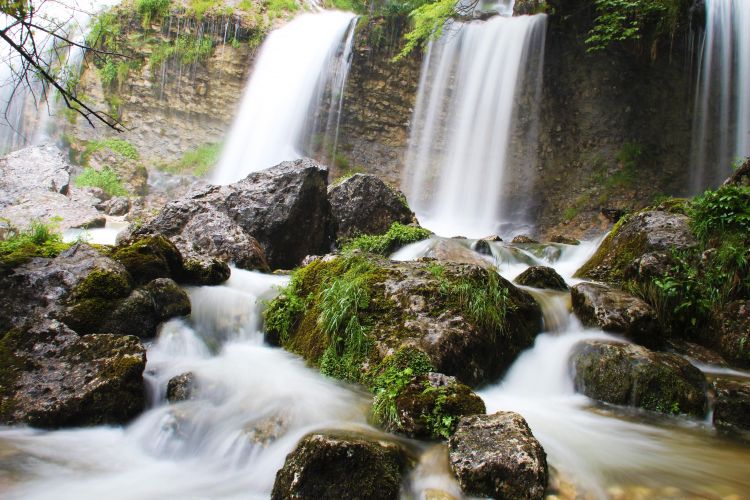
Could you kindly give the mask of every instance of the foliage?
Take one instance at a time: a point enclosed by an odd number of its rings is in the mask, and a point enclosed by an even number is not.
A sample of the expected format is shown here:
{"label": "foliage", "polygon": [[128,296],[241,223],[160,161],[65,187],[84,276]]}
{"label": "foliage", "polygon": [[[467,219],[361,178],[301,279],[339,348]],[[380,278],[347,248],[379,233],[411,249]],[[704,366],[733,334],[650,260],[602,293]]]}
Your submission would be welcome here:
{"label": "foliage", "polygon": [[107,51],[114,52],[119,50],[118,38],[121,32],[121,26],[117,17],[112,11],[104,11],[96,16],[91,24],[90,30],[86,38],[87,45],[100,48]]}
{"label": "foliage", "polygon": [[142,21],[142,25],[144,28],[148,28],[152,21],[159,19],[167,14],[168,14],[171,3],[171,0],[136,0],[136,8],[139,15],[141,15]]}
{"label": "foliage", "polygon": [[162,43],[158,45],[153,49],[149,58],[149,66],[153,72],[165,62],[170,59],[174,58],[178,60],[183,64],[190,64],[207,60],[211,55],[213,51],[213,43],[211,39],[207,37],[196,37],[186,34],[182,34],[172,41]]}
{"label": "foliage", "polygon": [[299,6],[295,0],[266,0],[264,5],[267,14],[270,20],[283,17],[288,13],[295,13],[299,8]]}
{"label": "foliage", "polygon": [[113,62],[111,58],[107,57],[104,61],[103,65],[99,69],[99,73],[103,87],[109,87],[116,81],[117,77],[117,65]]}
{"label": "foliage", "polygon": [[435,403],[430,413],[423,415],[431,435],[436,438],[441,438],[448,439],[454,433],[458,418],[454,415],[446,414],[444,406],[448,400],[448,389],[445,387],[435,387],[426,382],[423,394],[434,393],[435,397]]}
{"label": "foliage", "polygon": [[371,389],[375,396],[373,403],[373,416],[376,422],[386,428],[393,428],[399,426],[399,419],[396,404],[396,400],[403,390],[414,377],[431,372],[433,367],[428,357],[422,352],[413,348],[402,348],[392,355],[385,358],[375,370],[369,384]]}
{"label": "foliage", "polygon": [[263,313],[264,322],[266,331],[277,333],[282,345],[288,341],[290,334],[297,324],[298,319],[305,309],[308,302],[297,294],[293,285],[284,292],[268,304]]}
{"label": "foliage", "polygon": [[406,42],[403,48],[394,59],[396,61],[401,60],[409,54],[416,48],[428,41],[436,39],[440,37],[446,24],[456,12],[456,0],[434,0],[415,7],[409,14],[413,24],[413,28],[405,34],[404,38]]}
{"label": "foliage", "polygon": [[419,227],[404,225],[398,222],[394,222],[386,233],[381,235],[361,235],[345,243],[343,247],[343,252],[350,252],[356,249],[368,252],[382,255],[386,255],[401,247],[431,237],[431,232],[425,229]]}
{"label": "foliage", "polygon": [[479,327],[492,332],[504,332],[504,322],[509,303],[508,289],[504,286],[496,272],[489,270],[483,270],[482,273],[486,273],[487,283],[483,283],[482,276],[470,277],[465,275],[459,278],[448,279],[444,276],[440,278],[440,286],[439,291],[472,322]]}
{"label": "foliage", "polygon": [[691,226],[697,237],[706,243],[710,238],[720,236],[728,232],[750,234],[750,187],[744,186],[726,185],[714,191],[707,191],[693,200],[688,212],[691,219]]}
{"label": "foliage", "polygon": [[207,144],[185,153],[180,160],[174,163],[159,165],[159,168],[165,171],[173,173],[189,173],[196,176],[205,176],[218,162],[222,146],[219,142],[212,144]]}
{"label": "foliage", "polygon": [[612,43],[633,40],[639,40],[648,26],[653,26],[656,36],[675,33],[682,13],[686,7],[686,0],[595,0],[597,16],[586,40],[589,52],[604,50]]}
{"label": "foliage", "polygon": [[107,149],[129,159],[138,161],[140,157],[138,151],[132,144],[125,140],[116,138],[109,138],[101,140],[93,140],[88,142],[84,151],[83,156],[86,160],[92,153],[103,149]]}
{"label": "foliage", "polygon": [[111,168],[104,168],[99,171],[89,167],[76,177],[75,182],[76,186],[81,187],[95,187],[101,189],[111,196],[127,196],[128,194],[117,174]]}
{"label": "foliage", "polygon": [[34,219],[26,230],[21,230],[11,227],[6,237],[0,241],[0,263],[11,266],[19,265],[33,257],[54,257],[71,245],[63,242],[61,234],[57,231],[57,221],[53,220],[47,223]]}

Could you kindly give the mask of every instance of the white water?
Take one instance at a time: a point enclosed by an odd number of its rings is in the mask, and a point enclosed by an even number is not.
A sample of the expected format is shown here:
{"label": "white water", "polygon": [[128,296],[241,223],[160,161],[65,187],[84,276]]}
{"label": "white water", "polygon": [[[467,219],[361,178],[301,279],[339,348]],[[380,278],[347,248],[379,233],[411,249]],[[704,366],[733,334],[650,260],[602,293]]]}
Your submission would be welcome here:
{"label": "white water", "polygon": [[695,112],[691,179],[693,192],[716,186],[730,173],[734,161],[750,156],[750,3],[746,0],[706,0],[706,29],[702,42],[698,76],[698,89],[695,106]]}
{"label": "white water", "polygon": [[[534,105],[522,107],[519,97],[541,83],[541,65],[546,15],[505,18],[498,15],[488,21],[459,24],[429,46],[423,65],[409,143],[403,182],[404,191],[423,225],[444,236],[480,237],[512,231],[514,224],[526,224],[523,204],[528,184],[525,180],[534,172],[533,155],[527,155],[514,163],[517,180],[510,172],[514,135],[520,114],[526,114],[526,120],[534,121]],[[527,144],[535,144],[534,137],[525,139]],[[514,201],[504,196],[513,190]]]}
{"label": "white water", "polygon": [[292,160],[302,156],[301,148],[307,141],[304,135],[308,130],[311,109],[318,104],[314,99],[320,96],[320,83],[327,80],[330,67],[336,67],[335,56],[347,53],[341,49],[354,14],[335,11],[326,11],[313,14],[303,14],[268,36],[262,47],[238,111],[236,120],[231,129],[213,180],[217,184],[226,184],[242,179],[249,173],[267,168],[286,160]]}
{"label": "white water", "polygon": [[[268,498],[277,471],[302,435],[314,429],[333,427],[365,427],[369,399],[357,390],[336,383],[304,365],[303,361],[287,352],[264,345],[260,329],[262,300],[272,297],[287,278],[235,270],[225,286],[189,289],[193,310],[191,321],[174,320],[164,325],[157,340],[148,350],[147,380],[154,407],[125,429],[104,427],[48,432],[20,428],[0,430],[0,495],[4,498],[55,499]],[[199,393],[195,400],[169,405],[163,400],[169,378],[189,371],[195,374]]]}
{"label": "white water", "polygon": [[[55,90],[35,77],[34,72],[27,72],[28,83],[18,81],[22,58],[4,42],[0,42],[2,53],[0,65],[0,141],[0,154],[5,154],[23,147],[48,141],[50,129],[53,125],[50,118],[59,113],[64,106]],[[59,32],[75,43],[83,45],[93,14],[116,3],[120,0],[62,0],[58,1],[37,1],[31,2],[39,9],[35,15],[35,22],[42,26],[61,26]],[[53,69],[58,66],[65,69],[63,73],[74,78],[80,72],[84,54],[82,47],[64,47],[53,37],[36,29],[34,42],[42,60]],[[8,16],[0,13],[0,25],[6,26],[11,20]],[[17,39],[20,35],[17,30],[11,37]]]}

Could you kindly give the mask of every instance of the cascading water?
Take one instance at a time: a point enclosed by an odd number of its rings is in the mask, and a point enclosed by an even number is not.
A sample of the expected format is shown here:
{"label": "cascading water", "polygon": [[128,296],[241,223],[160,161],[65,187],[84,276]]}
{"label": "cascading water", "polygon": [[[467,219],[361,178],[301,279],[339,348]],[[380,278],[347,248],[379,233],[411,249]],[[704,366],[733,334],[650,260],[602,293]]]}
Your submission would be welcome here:
{"label": "cascading water", "polygon": [[541,83],[541,69],[546,21],[546,15],[512,17],[497,16],[485,22],[458,23],[429,46],[423,65],[409,143],[403,186],[411,205],[424,225],[440,234],[480,237],[509,231],[504,223],[524,223],[529,178],[534,172],[533,154],[522,154],[515,148],[535,143],[534,132],[536,91]]}
{"label": "cascading water", "polygon": [[[322,94],[321,88],[331,81],[331,75],[340,75],[349,65],[336,59],[349,57],[350,52],[345,46],[351,43],[351,37],[346,36],[352,29],[353,14],[335,11],[326,11],[318,13],[301,15],[269,36],[263,45],[237,114],[213,180],[216,184],[227,184],[244,178],[248,173],[270,167],[282,161],[296,159],[304,154],[303,147],[310,142],[309,135],[314,124],[314,111]],[[337,78],[342,86],[346,78],[345,74]]]}
{"label": "cascading water", "polygon": [[706,28],[702,38],[694,118],[691,189],[695,192],[716,186],[731,173],[731,167],[734,161],[750,156],[750,3],[746,0],[706,0]]}

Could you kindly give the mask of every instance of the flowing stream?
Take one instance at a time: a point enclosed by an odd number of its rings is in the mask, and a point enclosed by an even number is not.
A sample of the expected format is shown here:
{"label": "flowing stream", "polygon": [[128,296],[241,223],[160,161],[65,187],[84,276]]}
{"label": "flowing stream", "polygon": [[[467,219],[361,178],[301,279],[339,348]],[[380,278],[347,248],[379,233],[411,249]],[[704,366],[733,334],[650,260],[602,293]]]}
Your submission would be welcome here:
{"label": "flowing stream", "polygon": [[708,187],[716,186],[731,173],[731,167],[734,161],[750,156],[750,3],[746,0],[706,0],[706,28],[701,40],[694,127],[692,162],[692,190],[697,193]]}
{"label": "flowing stream", "polygon": [[[346,35],[353,30],[354,14],[336,11],[325,11],[313,14],[303,14],[269,35],[263,44],[240,105],[236,120],[231,129],[213,180],[214,184],[226,184],[240,180],[249,173],[267,168],[286,160],[296,159],[304,154],[302,150],[309,142],[323,90],[327,84],[342,87],[346,80],[347,62],[339,60],[349,58],[352,38]],[[338,113],[340,107],[332,105],[332,110]],[[322,120],[327,123],[327,116]]]}
{"label": "flowing stream", "polygon": [[487,21],[455,24],[440,39],[430,44],[423,63],[406,160],[403,188],[421,222],[437,233],[452,236],[460,234],[476,238],[494,234],[506,235],[526,222],[530,182],[535,171],[534,154],[521,154],[517,147],[536,144],[535,132],[537,92],[541,77],[546,15],[511,17],[496,16]]}

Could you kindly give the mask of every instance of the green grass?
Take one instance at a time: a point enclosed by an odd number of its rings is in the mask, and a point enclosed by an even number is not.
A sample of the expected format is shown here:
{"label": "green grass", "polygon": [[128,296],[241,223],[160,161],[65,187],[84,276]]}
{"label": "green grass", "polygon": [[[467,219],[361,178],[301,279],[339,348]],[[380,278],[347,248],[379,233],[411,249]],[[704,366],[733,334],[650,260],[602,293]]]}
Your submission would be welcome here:
{"label": "green grass", "polygon": [[358,250],[383,255],[387,255],[406,245],[429,238],[433,234],[425,229],[394,222],[386,233],[381,235],[364,235],[356,237],[344,243],[343,248],[343,252],[350,252],[354,250]]}
{"label": "green grass", "polygon": [[152,22],[161,18],[168,14],[171,4],[171,0],[136,0],[136,9],[142,20],[142,25],[144,28],[148,28]]}
{"label": "green grass", "polygon": [[199,177],[208,174],[217,164],[220,158],[222,143],[213,143],[204,145],[185,153],[181,159],[173,163],[162,164],[157,167],[163,170],[171,173],[180,174],[191,174]]}
{"label": "green grass", "polygon": [[37,220],[32,220],[28,228],[24,230],[12,229],[7,237],[0,241],[0,260],[4,265],[15,266],[27,261],[33,257],[53,257],[68,248],[71,244],[64,243],[61,235],[57,230],[56,221],[47,223]]}
{"label": "green grass", "polygon": [[137,161],[141,158],[137,149],[132,144],[125,140],[116,138],[108,138],[101,140],[93,140],[88,142],[82,156],[86,159],[95,152],[100,150],[107,149],[129,159]]}
{"label": "green grass", "polygon": [[299,10],[299,6],[295,0],[269,0],[264,3],[267,16],[268,16],[269,20],[285,17],[298,11]]}
{"label": "green grass", "polygon": [[75,184],[78,187],[93,187],[101,189],[111,196],[127,196],[128,193],[116,173],[111,168],[104,168],[99,171],[92,169],[94,168],[86,167],[83,172],[76,177]]}

